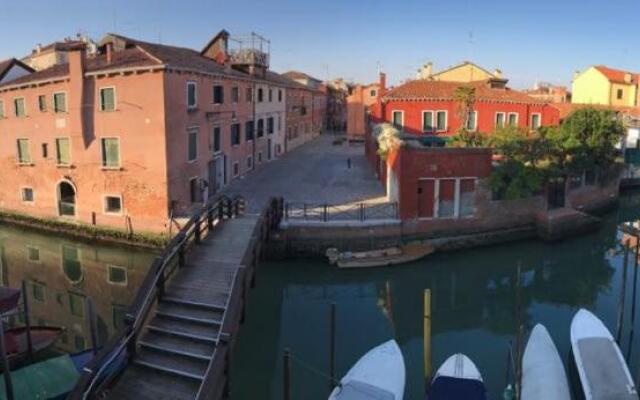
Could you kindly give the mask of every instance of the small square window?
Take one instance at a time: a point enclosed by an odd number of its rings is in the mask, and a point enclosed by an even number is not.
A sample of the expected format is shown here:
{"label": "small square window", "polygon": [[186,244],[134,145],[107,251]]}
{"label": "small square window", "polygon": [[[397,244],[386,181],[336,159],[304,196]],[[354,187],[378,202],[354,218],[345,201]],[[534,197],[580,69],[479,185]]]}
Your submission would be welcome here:
{"label": "small square window", "polygon": [[46,96],[44,95],[39,95],[38,98],[39,111],[42,112],[46,112],[47,110]]}
{"label": "small square window", "polygon": [[127,269],[122,267],[111,265],[107,265],[108,273],[108,282],[112,284],[127,285]]}
{"label": "small square window", "polygon": [[112,214],[120,214],[122,211],[122,198],[119,196],[106,196],[105,199],[105,213]]}
{"label": "small square window", "polygon": [[30,203],[34,202],[34,193],[33,188],[23,188],[22,191],[22,201],[25,202]]}
{"label": "small square window", "polygon": [[56,93],[53,95],[54,105],[54,112],[57,113],[63,113],[67,111],[66,98],[66,93],[60,92],[61,93]]}
{"label": "small square window", "polygon": [[370,92],[370,96],[373,97],[377,96],[376,95],[376,90],[371,90]]}
{"label": "small square window", "polygon": [[27,257],[28,261],[37,263],[40,262],[40,252],[39,248],[31,246],[27,246]]}

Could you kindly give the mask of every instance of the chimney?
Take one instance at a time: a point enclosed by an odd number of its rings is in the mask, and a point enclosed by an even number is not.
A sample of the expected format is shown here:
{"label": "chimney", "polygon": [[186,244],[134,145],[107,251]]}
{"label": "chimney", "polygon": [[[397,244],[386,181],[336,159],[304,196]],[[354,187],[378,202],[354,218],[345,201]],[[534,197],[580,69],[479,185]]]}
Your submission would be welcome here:
{"label": "chimney", "polygon": [[429,79],[431,76],[433,72],[433,62],[429,62],[425,64],[419,69],[417,78],[420,79]]}
{"label": "chimney", "polygon": [[106,56],[107,64],[111,64],[112,63],[113,51],[113,43],[111,42],[109,42],[105,44],[106,52]]}
{"label": "chimney", "polygon": [[627,83],[631,83],[632,79],[632,77],[631,73],[625,72],[624,77],[624,82]]}
{"label": "chimney", "polygon": [[42,50],[42,45],[39,43],[38,43],[35,50],[36,54],[40,54]]}
{"label": "chimney", "polygon": [[501,70],[496,68],[494,72],[494,76],[497,78],[501,79],[503,76],[503,75]]}
{"label": "chimney", "polygon": [[[71,136],[82,137],[85,141],[84,132],[84,102],[85,92],[84,80],[86,53],[85,44],[80,43],[70,48],[68,52],[69,74],[69,92],[67,98],[67,108],[70,134]],[[92,107],[88,107],[87,110],[92,110]]]}
{"label": "chimney", "polygon": [[378,98],[381,98],[386,92],[386,74],[382,72],[380,72],[379,77],[379,83]]}

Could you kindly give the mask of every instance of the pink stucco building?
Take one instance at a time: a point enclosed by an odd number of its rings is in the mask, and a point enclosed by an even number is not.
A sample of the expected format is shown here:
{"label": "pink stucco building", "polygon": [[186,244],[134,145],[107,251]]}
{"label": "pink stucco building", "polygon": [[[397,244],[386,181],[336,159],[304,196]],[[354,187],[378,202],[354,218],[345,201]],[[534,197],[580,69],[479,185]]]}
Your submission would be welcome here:
{"label": "pink stucco building", "polygon": [[229,33],[222,31],[208,43],[202,51],[144,42],[113,34],[107,35],[99,44],[96,52],[89,55],[83,42],[67,46],[64,61],[40,70],[21,70],[17,77],[0,82],[0,184],[0,210],[133,231],[167,232],[174,218],[187,215],[193,207],[234,179],[252,171],[261,163],[269,161],[285,150],[287,89],[303,90],[298,84],[268,70],[268,52],[253,47],[235,51],[229,45]]}

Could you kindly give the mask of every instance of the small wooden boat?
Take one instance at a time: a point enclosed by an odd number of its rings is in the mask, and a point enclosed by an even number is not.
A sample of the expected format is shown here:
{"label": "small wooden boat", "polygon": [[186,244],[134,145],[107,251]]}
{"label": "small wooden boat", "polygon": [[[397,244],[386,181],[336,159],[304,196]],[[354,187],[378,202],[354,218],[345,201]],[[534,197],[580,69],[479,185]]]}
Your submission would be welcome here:
{"label": "small wooden boat", "polygon": [[627,400],[638,400],[638,394],[628,368],[620,350],[609,331],[597,317],[585,309],[581,309],[575,315],[571,324],[571,343],[575,361],[581,382],[585,400],[602,400],[606,399]]}
{"label": "small wooden boat", "polygon": [[402,400],[404,396],[405,380],[406,373],[403,355],[396,341],[390,340],[372,349],[361,358],[356,363],[341,380],[339,385],[330,393],[329,400]]}
{"label": "small wooden boat", "polygon": [[331,265],[336,264],[342,268],[371,267],[376,267],[387,266],[406,263],[418,260],[436,251],[433,246],[426,244],[416,242],[397,247],[393,247],[384,249],[359,252],[340,252],[335,248],[327,249],[326,254]]}
{"label": "small wooden boat", "polygon": [[536,400],[540,399],[555,400],[570,400],[571,398],[566,373],[561,358],[555,345],[546,328],[542,324],[537,324],[531,332],[522,359],[522,379],[521,400]]}
{"label": "small wooden boat", "polygon": [[21,297],[21,290],[8,287],[0,287],[0,314],[4,314],[8,312],[17,308],[19,301]]}
{"label": "small wooden boat", "polygon": [[[7,354],[9,362],[13,364],[18,363],[28,356],[28,350],[27,331],[26,327],[22,327],[5,330],[4,336]],[[50,348],[62,334],[64,330],[62,328],[41,326],[32,326],[30,329],[33,354]]]}
{"label": "small wooden boat", "polygon": [[437,371],[432,381],[428,397],[429,400],[487,400],[486,388],[481,375],[474,363],[468,357],[463,354],[458,353],[453,355],[446,360]]}

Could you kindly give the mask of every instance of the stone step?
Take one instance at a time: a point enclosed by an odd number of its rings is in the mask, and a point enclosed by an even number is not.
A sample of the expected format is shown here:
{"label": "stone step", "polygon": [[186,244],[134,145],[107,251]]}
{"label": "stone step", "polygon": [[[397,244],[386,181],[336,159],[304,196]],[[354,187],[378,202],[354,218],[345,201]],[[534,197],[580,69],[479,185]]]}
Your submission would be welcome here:
{"label": "stone step", "polygon": [[212,355],[215,347],[215,343],[208,341],[194,340],[190,338],[169,334],[159,331],[148,330],[143,336],[139,342],[141,345],[146,344],[188,353],[196,357],[210,358]]}
{"label": "stone step", "polygon": [[199,323],[163,318],[159,316],[155,316],[147,327],[149,330],[191,339],[209,342],[216,342],[218,337],[219,329],[219,325],[204,325]]}
{"label": "stone step", "polygon": [[209,363],[206,361],[174,354],[170,354],[152,349],[141,347],[133,360],[134,364],[176,375],[197,380],[203,380]]}
{"label": "stone step", "polygon": [[223,312],[225,309],[225,304],[217,304],[201,302],[188,300],[179,298],[180,297],[166,295],[168,296],[163,296],[161,301],[164,303],[171,303],[176,304],[196,307],[210,310],[214,310]]}
{"label": "stone step", "polygon": [[182,319],[194,322],[199,322],[205,324],[220,324],[223,316],[224,312],[216,309],[209,309],[195,306],[180,304],[170,302],[160,301],[157,308],[157,314],[167,318]]}

